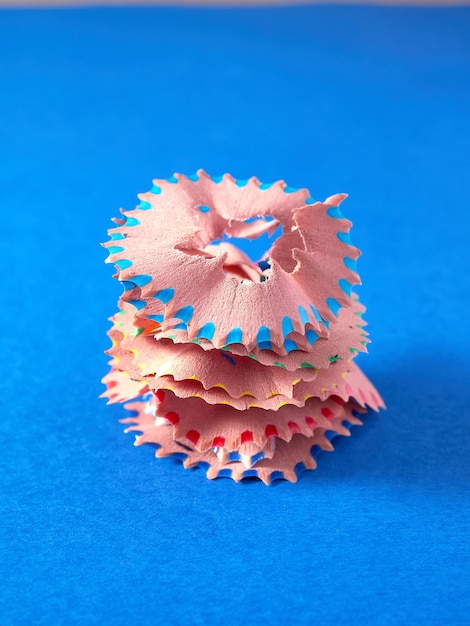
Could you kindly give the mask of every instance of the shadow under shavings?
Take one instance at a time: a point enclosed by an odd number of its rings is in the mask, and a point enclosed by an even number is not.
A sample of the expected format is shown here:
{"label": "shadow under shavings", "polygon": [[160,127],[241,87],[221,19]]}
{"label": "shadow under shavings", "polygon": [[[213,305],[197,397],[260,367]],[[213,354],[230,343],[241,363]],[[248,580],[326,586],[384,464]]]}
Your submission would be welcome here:
{"label": "shadow under shavings", "polygon": [[336,451],[320,455],[317,471],[302,474],[301,481],[305,483],[328,480],[369,481],[373,479],[409,484],[445,486],[452,489],[460,489],[468,487],[470,476],[470,370],[460,357],[449,355],[435,355],[430,348],[419,353],[415,351],[400,362],[395,370],[374,373],[365,367],[366,373],[379,390],[387,406],[387,410],[376,414],[372,411],[361,417],[365,426],[352,428],[351,437],[337,437],[333,443]]}

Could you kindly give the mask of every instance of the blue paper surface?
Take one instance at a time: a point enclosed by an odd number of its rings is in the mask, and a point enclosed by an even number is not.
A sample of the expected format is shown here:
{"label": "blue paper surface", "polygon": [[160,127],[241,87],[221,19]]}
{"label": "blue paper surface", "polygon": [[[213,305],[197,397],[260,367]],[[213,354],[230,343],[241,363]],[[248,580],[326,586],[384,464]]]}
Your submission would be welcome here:
{"label": "blue paper surface", "polygon": [[[470,92],[470,10],[318,7],[246,10],[128,9],[0,12],[0,159],[3,358],[1,364],[2,587],[1,624],[464,624],[469,612],[469,359],[468,164]],[[317,200],[341,191],[350,193],[343,212],[354,222],[353,241],[364,252],[358,266],[365,285],[359,289],[374,344],[358,361],[385,397],[387,412],[367,417],[365,426],[335,443],[335,453],[321,455],[318,470],[304,474],[297,485],[280,482],[269,488],[258,482],[207,481],[201,470],[185,471],[176,460],[155,460],[152,447],[133,448],[131,435],[122,435],[123,408],[99,401],[100,379],[106,372],[107,316],[112,315],[120,291],[99,244],[119,207],[133,208],[136,193],[150,189],[152,178],[193,172],[201,166],[213,175],[228,171],[240,179],[255,175],[267,182],[283,177],[293,187],[307,186]]]}

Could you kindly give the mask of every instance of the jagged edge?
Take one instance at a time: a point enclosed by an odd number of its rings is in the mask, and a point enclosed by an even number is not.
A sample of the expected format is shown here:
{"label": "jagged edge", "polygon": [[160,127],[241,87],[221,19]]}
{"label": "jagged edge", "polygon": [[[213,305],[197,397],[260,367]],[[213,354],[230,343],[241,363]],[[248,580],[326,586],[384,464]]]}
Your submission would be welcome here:
{"label": "jagged edge", "polygon": [[[158,451],[162,446],[157,443],[151,443],[156,449],[155,457],[159,459],[168,458],[175,459],[181,462],[185,469],[203,469],[206,473],[206,477],[210,480],[224,478],[228,478],[238,483],[254,478],[268,486],[272,485],[276,480],[282,480],[293,483],[297,482],[301,475],[307,471],[314,471],[317,467],[317,460],[322,452],[330,452],[334,451],[333,445],[331,450],[322,448],[313,443],[309,454],[316,465],[312,468],[307,468],[302,461],[297,463],[292,470],[295,473],[296,479],[292,480],[279,470],[273,470],[269,475],[269,482],[265,482],[258,474],[256,466],[246,470],[237,482],[232,476],[232,470],[228,467],[221,469],[217,475],[208,477],[207,473],[210,468],[210,464],[204,461],[197,462],[189,467],[184,466],[185,462],[189,455],[184,452],[184,445],[178,444],[181,448],[181,452],[175,452],[163,457],[158,457]],[[325,430],[323,434],[330,444],[335,439],[346,435],[332,430]],[[341,425],[350,432],[353,426],[360,426],[364,423],[358,418],[358,422],[352,423],[347,419],[341,420]],[[131,432],[126,429],[126,432]]]}

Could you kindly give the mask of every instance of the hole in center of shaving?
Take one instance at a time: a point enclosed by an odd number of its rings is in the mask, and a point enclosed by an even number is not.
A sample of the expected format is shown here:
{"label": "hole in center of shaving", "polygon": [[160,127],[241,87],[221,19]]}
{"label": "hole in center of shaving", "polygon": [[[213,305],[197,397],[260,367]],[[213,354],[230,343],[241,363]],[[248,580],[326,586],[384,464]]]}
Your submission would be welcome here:
{"label": "hole in center of shaving", "polygon": [[221,237],[213,241],[207,246],[214,254],[227,253],[227,258],[223,268],[225,272],[240,278],[254,282],[263,282],[269,278],[271,264],[269,260],[271,248],[274,242],[282,233],[282,226],[278,221],[269,216],[263,216],[240,221],[232,221],[227,230],[223,232]]}
{"label": "hole in center of shaving", "polygon": [[204,246],[184,250],[187,254],[203,256],[207,258],[213,258],[222,254],[227,254],[223,267],[225,273],[241,279],[253,282],[263,282],[269,279],[271,265],[270,260],[270,254],[274,241],[282,235],[282,226],[279,221],[270,216],[261,216],[242,220],[231,220],[226,222],[219,235],[215,237],[208,236],[209,243]]}

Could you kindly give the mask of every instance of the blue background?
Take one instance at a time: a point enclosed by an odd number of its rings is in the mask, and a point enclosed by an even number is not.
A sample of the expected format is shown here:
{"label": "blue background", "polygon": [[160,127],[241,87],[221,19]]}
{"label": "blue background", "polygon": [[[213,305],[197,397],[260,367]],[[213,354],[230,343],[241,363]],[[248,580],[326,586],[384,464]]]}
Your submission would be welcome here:
{"label": "blue background", "polygon": [[[463,624],[468,620],[469,494],[469,277],[468,248],[470,9],[304,7],[246,10],[134,9],[0,12],[0,145],[2,301],[1,422],[2,537],[1,624]],[[296,485],[280,482],[269,488],[258,482],[207,481],[201,470],[186,471],[174,460],[155,460],[152,447],[134,448],[118,421],[125,411],[98,399],[106,367],[107,323],[120,291],[99,244],[118,209],[134,207],[136,193],[150,189],[152,178],[193,172],[201,166],[214,175],[228,171],[242,179],[254,174],[266,183],[283,177],[291,186],[308,186],[316,199],[344,190],[350,194],[343,211],[354,223],[354,242],[363,250],[361,294],[374,343],[360,363],[382,392],[388,407],[322,457],[317,471],[304,474]]]}

